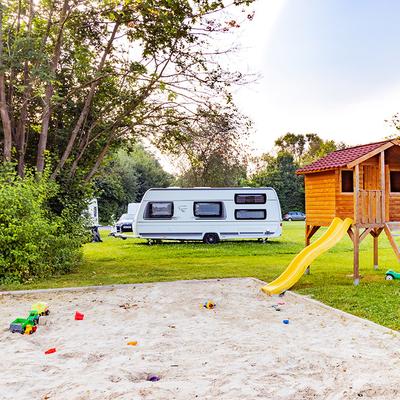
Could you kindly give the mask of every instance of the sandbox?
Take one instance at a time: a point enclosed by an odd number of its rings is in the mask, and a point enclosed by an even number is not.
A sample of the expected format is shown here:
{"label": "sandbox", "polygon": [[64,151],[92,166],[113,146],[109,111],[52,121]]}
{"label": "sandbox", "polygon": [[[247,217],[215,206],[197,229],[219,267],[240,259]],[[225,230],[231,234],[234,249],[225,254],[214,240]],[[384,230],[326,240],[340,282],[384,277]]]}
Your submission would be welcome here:
{"label": "sandbox", "polygon": [[[1,399],[165,399],[303,399],[400,399],[400,336],[396,333],[372,323],[329,308],[309,299],[287,292],[284,297],[269,297],[260,292],[261,282],[250,278],[201,281],[189,281],[126,285],[108,288],[34,292],[26,294],[2,294],[0,298],[0,340],[1,346],[0,369],[0,395]],[[42,318],[37,332],[31,335],[13,334],[6,329],[13,319],[26,314],[31,304],[37,301],[47,301],[52,314]],[[206,300],[213,300],[217,305],[215,309],[206,309],[201,306]],[[73,320],[76,310],[86,315],[82,321]],[[148,381],[149,373],[161,379],[155,382]],[[48,355],[43,354],[48,348],[56,348],[56,352]],[[138,341],[137,346],[128,346],[128,341]],[[276,312],[277,302],[284,302]]]}

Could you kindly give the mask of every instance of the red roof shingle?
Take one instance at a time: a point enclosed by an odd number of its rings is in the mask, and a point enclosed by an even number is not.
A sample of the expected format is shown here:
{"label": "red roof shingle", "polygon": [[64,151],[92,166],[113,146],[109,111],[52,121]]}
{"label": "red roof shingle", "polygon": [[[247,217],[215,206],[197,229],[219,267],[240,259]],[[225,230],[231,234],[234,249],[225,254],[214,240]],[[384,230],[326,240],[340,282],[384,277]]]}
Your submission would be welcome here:
{"label": "red roof shingle", "polygon": [[361,157],[378,148],[384,144],[390,142],[390,140],[386,140],[380,142],[367,144],[344,149],[335,151],[320,159],[296,171],[297,174],[305,174],[318,171],[338,168],[345,167],[349,163],[356,160]]}

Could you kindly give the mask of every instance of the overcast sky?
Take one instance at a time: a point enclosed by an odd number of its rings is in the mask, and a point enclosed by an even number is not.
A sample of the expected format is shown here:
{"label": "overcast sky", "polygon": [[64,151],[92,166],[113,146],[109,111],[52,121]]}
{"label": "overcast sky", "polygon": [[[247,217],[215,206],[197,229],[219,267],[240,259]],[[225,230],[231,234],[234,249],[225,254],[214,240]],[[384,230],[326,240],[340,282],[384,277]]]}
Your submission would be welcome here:
{"label": "overcast sky", "polygon": [[400,31],[400,0],[257,0],[254,7],[256,11],[254,20],[237,33],[237,39],[243,49],[236,54],[238,63],[245,71],[262,73],[257,83],[238,90],[235,94],[235,100],[245,114],[253,118],[256,132],[252,139],[253,147],[257,153],[269,151],[277,137],[287,132],[302,133],[314,132],[325,138],[355,144],[377,141],[396,132],[385,120],[400,110],[400,53],[399,49]]}

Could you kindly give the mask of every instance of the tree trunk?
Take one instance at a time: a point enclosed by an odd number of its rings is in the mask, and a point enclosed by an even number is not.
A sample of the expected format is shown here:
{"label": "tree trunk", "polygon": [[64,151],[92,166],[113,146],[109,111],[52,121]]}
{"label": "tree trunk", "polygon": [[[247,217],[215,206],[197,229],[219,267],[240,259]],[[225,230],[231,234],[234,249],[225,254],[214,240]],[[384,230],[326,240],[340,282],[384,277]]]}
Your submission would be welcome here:
{"label": "tree trunk", "polygon": [[91,170],[87,175],[85,178],[86,183],[90,181],[96,173],[106,155],[111,144],[113,139],[113,135],[111,135],[100,153],[94,165]]}
{"label": "tree trunk", "polygon": [[[20,177],[24,177],[25,163],[25,157],[27,142],[27,131],[28,109],[30,100],[31,92],[31,86],[29,80],[29,72],[28,61],[25,61],[23,74],[25,87],[23,95],[23,101],[19,117],[16,128],[16,144],[18,152],[18,173]],[[30,0],[30,5],[28,25],[28,37],[31,38],[32,25],[34,10],[33,0]]]}
{"label": "tree trunk", "polygon": [[3,133],[4,134],[3,151],[4,161],[11,161],[12,153],[12,135],[11,122],[8,110],[6,94],[5,75],[3,68],[2,58],[3,56],[3,6],[4,5],[0,4],[0,111],[2,123]]}
{"label": "tree trunk", "polygon": [[[36,166],[37,170],[39,173],[43,172],[45,159],[44,158],[45,151],[47,146],[48,132],[51,116],[51,102],[54,90],[53,84],[50,81],[47,85],[45,90],[44,105],[42,120],[42,126],[38,146]],[[68,6],[69,0],[64,0],[63,7],[60,14],[60,25],[54,50],[50,71],[53,76],[56,72],[60,57],[64,26],[67,16]]]}
{"label": "tree trunk", "polygon": [[[93,98],[97,87],[100,81],[96,80],[91,84],[90,89],[85,101],[84,105],[77,122],[72,132],[71,133],[70,138],[62,156],[58,164],[51,177],[54,179],[65,164],[71,153],[77,136],[83,125],[85,120],[89,113]],[[112,45],[119,27],[120,23],[116,21],[114,28],[105,48],[103,54],[96,71],[96,76],[103,68],[107,57],[111,51]]]}

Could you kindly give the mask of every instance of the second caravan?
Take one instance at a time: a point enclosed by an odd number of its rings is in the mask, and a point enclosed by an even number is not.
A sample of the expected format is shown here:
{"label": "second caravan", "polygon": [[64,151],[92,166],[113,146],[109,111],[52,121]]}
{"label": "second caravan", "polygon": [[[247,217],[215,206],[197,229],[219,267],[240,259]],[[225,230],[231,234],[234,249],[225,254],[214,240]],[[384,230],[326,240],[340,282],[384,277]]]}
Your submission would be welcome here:
{"label": "second caravan", "polygon": [[180,188],[151,189],[146,192],[140,205],[134,227],[135,234],[139,237],[151,240],[199,240],[209,244],[217,243],[221,240],[247,238],[263,239],[279,237],[281,233],[281,211],[278,196],[273,188]]}

